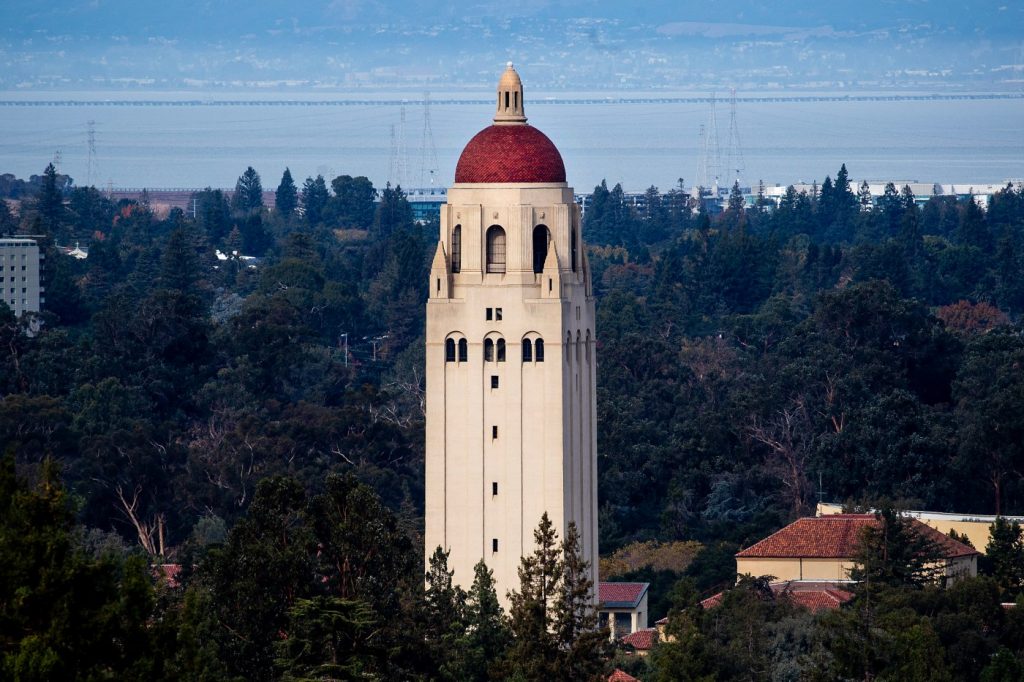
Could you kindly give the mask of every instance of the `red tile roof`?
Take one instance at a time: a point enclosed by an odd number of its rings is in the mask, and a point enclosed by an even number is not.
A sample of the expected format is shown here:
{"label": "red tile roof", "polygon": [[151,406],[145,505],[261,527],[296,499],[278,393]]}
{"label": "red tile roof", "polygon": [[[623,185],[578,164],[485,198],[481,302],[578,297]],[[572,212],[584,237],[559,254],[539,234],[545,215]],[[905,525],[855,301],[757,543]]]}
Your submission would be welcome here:
{"label": "red tile roof", "polygon": [[[803,583],[793,581],[789,582],[772,583],[771,588],[779,598],[788,599],[793,603],[815,613],[820,611],[837,609],[843,604],[853,598],[853,593],[834,586],[819,582]],[[702,608],[709,609],[720,605],[723,598],[724,592],[720,592],[700,602]]]}
{"label": "red tile roof", "polygon": [[619,669],[615,669],[612,674],[608,678],[608,682],[639,682],[639,680]]}
{"label": "red tile roof", "polygon": [[[855,556],[856,548],[864,528],[878,524],[878,518],[872,514],[840,514],[820,517],[801,518],[766,538],[736,554],[736,558],[828,558],[845,559]],[[910,519],[914,528],[937,544],[945,558],[953,558],[978,554],[976,550],[947,536],[915,519]]]}
{"label": "red tile roof", "polygon": [[657,630],[653,628],[649,628],[640,630],[625,636],[620,639],[621,642],[632,646],[636,649],[642,651],[650,650],[653,646],[656,640]]}
{"label": "red tile roof", "polygon": [[598,591],[599,601],[607,607],[613,604],[624,605],[637,605],[649,587],[649,583],[627,582],[600,582]]}
{"label": "red tile roof", "polygon": [[565,167],[559,151],[547,136],[537,129],[528,125],[493,125],[481,131],[469,141],[456,164],[455,183],[558,183],[566,181]]}

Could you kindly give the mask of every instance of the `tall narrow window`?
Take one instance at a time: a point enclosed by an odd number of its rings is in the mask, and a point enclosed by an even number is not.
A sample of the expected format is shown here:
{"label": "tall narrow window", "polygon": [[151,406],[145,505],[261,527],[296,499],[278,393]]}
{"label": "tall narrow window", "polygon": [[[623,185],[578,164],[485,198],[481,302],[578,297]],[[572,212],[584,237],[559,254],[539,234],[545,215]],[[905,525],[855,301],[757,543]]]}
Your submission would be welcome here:
{"label": "tall narrow window", "polygon": [[523,362],[532,362],[533,359],[532,344],[531,340],[527,338],[523,340],[522,349],[522,358]]}
{"label": "tall narrow window", "polygon": [[492,552],[495,553],[498,551],[498,540],[499,539],[496,538],[492,539]]}
{"label": "tall narrow window", "polygon": [[498,494],[498,483],[496,482],[492,482],[492,495],[495,496]]}
{"label": "tall narrow window", "polygon": [[468,344],[467,340],[463,338],[458,341],[458,362],[466,362],[468,359]]}
{"label": "tall narrow window", "polygon": [[484,344],[484,362],[494,362],[494,342],[490,339],[485,339]]}
{"label": "tall narrow window", "polygon": [[494,225],[487,229],[486,238],[486,272],[502,274],[506,273],[506,235],[504,230],[500,226]]}
{"label": "tall narrow window", "polygon": [[492,425],[492,439],[497,439],[498,437],[498,426],[496,425]]}
{"label": "tall narrow window", "polygon": [[456,225],[453,230],[451,244],[451,265],[453,273],[459,273],[461,270],[461,225]]}
{"label": "tall narrow window", "polygon": [[544,362],[544,343],[543,339],[537,339],[535,342],[535,354],[536,362]]}
{"label": "tall narrow window", "polygon": [[571,228],[571,243],[570,247],[571,255],[571,268],[573,272],[577,272],[577,237],[576,233],[575,228]]}
{"label": "tall narrow window", "polygon": [[445,362],[456,362],[456,344],[454,339],[449,338],[445,342]]}
{"label": "tall narrow window", "polygon": [[496,375],[492,375],[491,378],[491,388],[494,389],[498,389],[499,387],[499,377]]}
{"label": "tall narrow window", "polygon": [[542,273],[547,256],[549,237],[549,233],[548,228],[544,225],[537,225],[533,231],[533,269],[534,273]]}
{"label": "tall narrow window", "polygon": [[506,362],[506,343],[504,339],[498,339],[496,344],[497,348],[497,362]]}

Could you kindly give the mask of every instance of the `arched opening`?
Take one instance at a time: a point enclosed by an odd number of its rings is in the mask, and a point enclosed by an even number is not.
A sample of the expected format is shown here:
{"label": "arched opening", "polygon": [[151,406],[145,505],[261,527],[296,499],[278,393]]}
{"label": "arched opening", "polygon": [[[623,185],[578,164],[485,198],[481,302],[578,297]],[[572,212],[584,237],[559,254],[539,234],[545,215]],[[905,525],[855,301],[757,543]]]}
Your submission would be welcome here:
{"label": "arched opening", "polygon": [[571,360],[572,342],[571,333],[567,333],[566,341],[565,346],[565,356],[567,364],[571,364]]}
{"label": "arched opening", "polygon": [[468,361],[468,341],[464,338],[458,341],[458,362],[464,362]]}
{"label": "arched opening", "polygon": [[494,344],[493,340],[489,339],[485,339],[484,344],[484,362],[494,362]]}
{"label": "arched opening", "polygon": [[445,362],[456,362],[456,344],[454,339],[450,338],[445,341]]}
{"label": "arched opening", "polygon": [[585,342],[585,357],[588,364],[591,360],[591,335],[589,330],[587,330]]}
{"label": "arched opening", "polygon": [[487,229],[486,238],[486,272],[491,273],[504,274],[506,271],[506,235],[503,228],[497,225],[493,225]]}
{"label": "arched opening", "polygon": [[451,267],[453,273],[459,273],[461,270],[461,225],[456,225],[453,230],[451,241]]}
{"label": "arched opening", "polygon": [[543,339],[536,339],[535,344],[535,356],[536,362],[544,362],[544,343]]}
{"label": "arched opening", "polygon": [[506,362],[506,343],[504,339],[498,339],[496,343],[497,357],[497,362]]}
{"label": "arched opening", "polygon": [[532,362],[533,358],[532,343],[530,339],[527,338],[523,340],[522,349],[522,358],[523,362]]}
{"label": "arched opening", "polygon": [[575,228],[571,228],[571,242],[570,246],[571,258],[571,268],[573,272],[577,272],[577,237]]}
{"label": "arched opening", "polygon": [[542,273],[547,256],[549,239],[549,229],[544,225],[537,225],[533,231],[533,269],[534,273]]}

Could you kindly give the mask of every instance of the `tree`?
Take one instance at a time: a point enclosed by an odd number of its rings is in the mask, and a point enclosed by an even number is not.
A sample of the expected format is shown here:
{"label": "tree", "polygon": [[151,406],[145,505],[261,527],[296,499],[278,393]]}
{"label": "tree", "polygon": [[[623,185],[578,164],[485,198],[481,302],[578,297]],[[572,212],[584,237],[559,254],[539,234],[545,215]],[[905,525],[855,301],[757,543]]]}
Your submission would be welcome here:
{"label": "tree", "polygon": [[511,633],[495,592],[493,573],[481,559],[474,568],[474,580],[467,596],[466,607],[465,653],[466,663],[464,670],[467,680],[482,682],[489,679],[488,670],[504,656],[511,642]]}
{"label": "tree", "polygon": [[985,551],[984,561],[1008,601],[1016,597],[1024,585],[1024,530],[1017,521],[1010,522],[999,516],[989,529],[990,538]]}
{"label": "tree", "polygon": [[196,282],[199,274],[198,261],[195,252],[184,228],[177,228],[170,236],[164,248],[161,258],[161,265],[160,278],[162,286],[187,294],[194,294]]}
{"label": "tree", "polygon": [[278,213],[286,218],[291,216],[298,204],[298,193],[289,168],[286,167],[276,192],[275,201],[275,207]]}
{"label": "tree", "polygon": [[363,176],[354,177],[347,175],[341,175],[332,180],[331,186],[334,194],[327,206],[327,212],[333,222],[341,226],[367,229],[371,227],[374,221],[376,191],[369,179]]}
{"label": "tree", "polygon": [[17,222],[12,213],[9,205],[5,199],[0,198],[0,235],[13,235],[17,229]]}
{"label": "tree", "polygon": [[61,238],[66,222],[66,213],[62,188],[59,184],[57,173],[52,163],[46,167],[43,176],[43,181],[35,203],[38,214],[42,224],[42,229],[49,235],[56,238]]}
{"label": "tree", "polygon": [[315,180],[308,176],[304,183],[301,197],[305,220],[309,225],[314,226],[324,221],[324,212],[330,198],[326,184],[322,175],[318,175]]}
{"label": "tree", "polygon": [[448,553],[439,546],[430,557],[426,580],[423,615],[426,637],[435,669],[439,671],[444,679],[461,680],[467,677],[466,624],[466,592],[452,582],[453,571],[448,569]]}
{"label": "tree", "polygon": [[917,528],[917,524],[912,518],[904,516],[889,505],[876,514],[876,522],[864,528],[859,539],[850,578],[861,583],[864,590],[870,590],[881,586],[902,587],[922,587],[930,583],[934,583],[941,573],[939,548],[930,537]]}
{"label": "tree", "polygon": [[380,202],[377,206],[373,226],[375,232],[379,238],[385,238],[397,231],[409,227],[412,223],[412,211],[405,194],[399,186],[392,188],[389,182],[382,192]]}
{"label": "tree", "polygon": [[263,191],[260,176],[250,165],[237,180],[232,202],[232,209],[243,214],[258,213],[264,207],[263,200]]}
{"label": "tree", "polygon": [[535,549],[533,553],[522,557],[519,569],[520,589],[509,594],[510,604],[510,628],[514,638],[512,646],[507,651],[503,667],[507,677],[518,677],[524,680],[558,679],[560,674],[556,667],[558,652],[558,642],[553,634],[554,616],[554,605],[561,577],[561,564],[556,531],[545,511],[534,533]]}
{"label": "tree", "polygon": [[570,522],[561,549],[561,580],[554,604],[553,626],[558,648],[556,663],[559,679],[583,682],[600,678],[604,668],[605,649],[609,638],[607,628],[598,628],[598,615],[595,608],[596,596],[589,563],[583,559],[580,537],[575,522]]}

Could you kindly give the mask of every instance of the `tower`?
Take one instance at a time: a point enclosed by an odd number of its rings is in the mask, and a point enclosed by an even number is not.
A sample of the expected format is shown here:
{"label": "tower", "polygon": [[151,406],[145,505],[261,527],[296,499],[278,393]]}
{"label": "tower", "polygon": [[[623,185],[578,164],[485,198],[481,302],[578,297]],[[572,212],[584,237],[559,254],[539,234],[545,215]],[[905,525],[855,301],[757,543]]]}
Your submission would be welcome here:
{"label": "tower", "polygon": [[457,164],[454,182],[441,209],[439,242],[432,262],[426,320],[426,556],[440,546],[450,551],[449,564],[456,582],[468,588],[473,579],[473,567],[481,558],[493,570],[499,599],[517,587],[520,557],[534,550],[533,532],[545,511],[563,538],[569,523],[575,521],[597,585],[597,496],[595,406],[595,309],[588,264],[580,235],[580,213],[558,149],[543,133],[526,123],[521,79],[510,63],[499,81],[495,120],[466,144]]}

